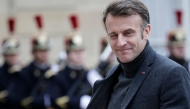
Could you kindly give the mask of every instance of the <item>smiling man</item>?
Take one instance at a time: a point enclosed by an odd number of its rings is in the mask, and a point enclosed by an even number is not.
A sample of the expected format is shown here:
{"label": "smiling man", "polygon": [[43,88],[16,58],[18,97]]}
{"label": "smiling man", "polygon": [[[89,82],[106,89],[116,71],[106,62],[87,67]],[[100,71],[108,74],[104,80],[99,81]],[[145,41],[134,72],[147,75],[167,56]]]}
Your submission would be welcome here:
{"label": "smiling man", "polygon": [[148,10],[145,5],[138,0],[122,0],[112,2],[107,8],[104,13],[104,17],[103,19],[108,36],[109,42],[113,52],[117,57],[119,64],[110,70],[107,74],[105,79],[97,81],[94,86],[92,99],[89,104],[87,109],[163,109],[167,108],[174,109],[186,109],[190,108],[190,96],[189,92],[190,88],[190,77],[186,70],[183,67],[167,58],[160,55],[155,52],[151,47],[148,40],[150,33],[151,26],[150,25],[149,14]]}

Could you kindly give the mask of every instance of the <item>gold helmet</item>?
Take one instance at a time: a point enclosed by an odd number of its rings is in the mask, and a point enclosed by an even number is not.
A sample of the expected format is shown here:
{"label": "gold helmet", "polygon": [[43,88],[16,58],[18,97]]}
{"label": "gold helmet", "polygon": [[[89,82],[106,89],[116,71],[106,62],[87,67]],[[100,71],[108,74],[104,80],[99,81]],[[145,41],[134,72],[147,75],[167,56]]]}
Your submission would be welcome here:
{"label": "gold helmet", "polygon": [[182,16],[183,14],[181,10],[176,10],[175,14],[176,16],[176,21],[179,28],[178,28],[174,30],[169,31],[168,36],[168,40],[167,45],[170,47],[174,46],[179,47],[181,47],[185,45],[185,40],[186,36],[185,38],[185,33],[183,29],[181,28],[182,24]]}
{"label": "gold helmet", "polygon": [[4,40],[2,46],[2,51],[3,49],[2,53],[5,55],[18,54],[19,53],[19,49],[20,45],[19,40],[18,38],[14,36],[15,37],[10,37]]}
{"label": "gold helmet", "polygon": [[39,34],[34,36],[32,39],[31,43],[32,45],[32,49],[33,51],[38,50],[49,50],[50,48],[50,41],[48,36],[47,33],[43,32],[42,33],[43,26],[42,21],[42,17],[40,15],[36,15],[38,16],[35,16],[35,20],[38,28],[40,31],[40,33]]}
{"label": "gold helmet", "polygon": [[19,49],[20,43],[18,37],[14,36],[15,26],[15,20],[12,16],[11,18],[9,18],[7,22],[8,26],[8,28],[10,36],[7,38],[6,37],[2,43],[2,53],[5,55],[18,54],[19,53]]}
{"label": "gold helmet", "polygon": [[84,48],[84,42],[83,38],[79,33],[77,30],[78,28],[78,20],[76,15],[72,15],[71,17],[70,15],[70,20],[72,24],[72,27],[74,30],[75,31],[71,33],[65,37],[65,44],[66,50],[67,52],[71,50],[83,50]]}
{"label": "gold helmet", "polygon": [[181,29],[175,29],[177,30],[173,30],[168,33],[168,40],[167,45],[170,46],[184,46],[185,44],[185,32]]}
{"label": "gold helmet", "polygon": [[65,44],[66,50],[67,52],[71,50],[83,50],[84,48],[84,42],[82,36],[81,36],[78,34],[72,33],[74,34],[70,34],[72,35],[66,37],[65,40]]}
{"label": "gold helmet", "polygon": [[50,41],[48,37],[45,33],[42,34],[32,38],[32,49],[33,51],[40,50],[49,50],[50,48]]}

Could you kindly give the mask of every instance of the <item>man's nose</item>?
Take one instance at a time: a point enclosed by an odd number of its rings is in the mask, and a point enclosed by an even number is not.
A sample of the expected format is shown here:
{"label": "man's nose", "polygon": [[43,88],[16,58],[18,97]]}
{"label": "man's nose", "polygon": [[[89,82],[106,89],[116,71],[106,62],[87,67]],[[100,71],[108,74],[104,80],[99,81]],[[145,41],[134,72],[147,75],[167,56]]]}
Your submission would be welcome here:
{"label": "man's nose", "polygon": [[126,43],[124,36],[121,34],[119,35],[118,36],[118,40],[117,45],[120,47],[124,46]]}

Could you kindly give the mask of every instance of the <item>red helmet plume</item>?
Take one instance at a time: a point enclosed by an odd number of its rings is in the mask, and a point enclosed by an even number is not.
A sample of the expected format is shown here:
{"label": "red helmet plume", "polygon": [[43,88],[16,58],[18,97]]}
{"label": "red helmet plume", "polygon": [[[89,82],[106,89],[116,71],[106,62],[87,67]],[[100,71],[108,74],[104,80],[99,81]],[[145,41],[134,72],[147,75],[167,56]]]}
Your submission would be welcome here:
{"label": "red helmet plume", "polygon": [[11,33],[12,35],[15,30],[15,19],[12,17],[8,19],[8,28],[10,33]]}
{"label": "red helmet plume", "polygon": [[179,27],[180,26],[182,25],[182,16],[183,14],[181,10],[176,10],[176,19]]}
{"label": "red helmet plume", "polygon": [[43,27],[42,16],[41,15],[37,15],[36,14],[35,19],[38,29],[42,29]]}
{"label": "red helmet plume", "polygon": [[73,29],[77,29],[78,27],[78,19],[76,15],[71,15],[70,18],[71,24],[72,22],[72,27]]}

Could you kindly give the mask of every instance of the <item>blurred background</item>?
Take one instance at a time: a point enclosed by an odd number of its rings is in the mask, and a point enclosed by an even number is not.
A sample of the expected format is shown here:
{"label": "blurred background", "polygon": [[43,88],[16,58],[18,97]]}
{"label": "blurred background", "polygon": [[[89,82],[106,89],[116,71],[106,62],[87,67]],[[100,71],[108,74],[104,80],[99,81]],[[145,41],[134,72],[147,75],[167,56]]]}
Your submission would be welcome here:
{"label": "blurred background", "polygon": [[[15,35],[19,36],[21,43],[21,51],[20,58],[22,63],[26,64],[32,59],[31,52],[31,39],[38,31],[34,18],[35,14],[40,14],[43,18],[44,29],[49,35],[51,39],[50,64],[57,62],[60,52],[64,49],[64,36],[72,31],[72,27],[70,23],[69,16],[75,14],[79,17],[79,29],[85,41],[86,52],[85,65],[89,68],[94,67],[98,63],[100,54],[100,39],[107,35],[102,21],[103,12],[108,3],[115,0],[0,0],[0,41],[9,36],[7,21],[9,17],[14,17],[16,21],[15,28]],[[189,44],[190,40],[189,36],[190,36],[190,0],[141,0],[148,7],[150,15],[151,26],[152,26],[151,32],[150,43],[155,50],[160,54],[168,57],[168,53],[166,45],[167,43],[167,34],[169,30],[174,29],[180,27],[184,28],[186,35],[186,58],[189,59],[190,57],[190,48]],[[177,21],[177,17],[175,13],[180,12],[182,16],[181,19],[182,23],[180,25]],[[0,63],[3,61],[1,56]]]}

